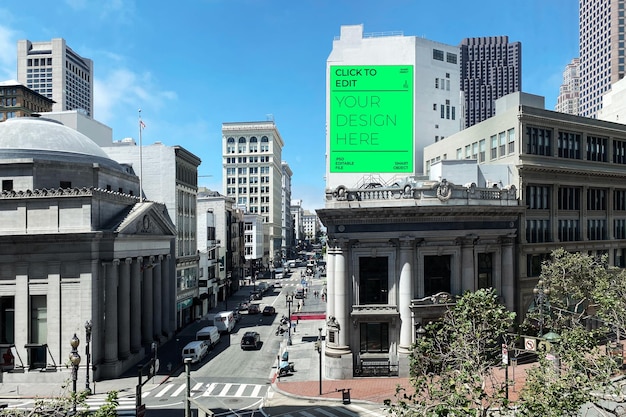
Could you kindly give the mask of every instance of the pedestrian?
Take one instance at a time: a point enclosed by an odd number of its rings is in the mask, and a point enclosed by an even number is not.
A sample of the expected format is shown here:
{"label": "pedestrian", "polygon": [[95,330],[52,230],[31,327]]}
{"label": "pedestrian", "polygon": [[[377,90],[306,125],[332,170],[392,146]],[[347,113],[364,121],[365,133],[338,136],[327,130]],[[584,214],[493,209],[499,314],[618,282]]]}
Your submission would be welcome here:
{"label": "pedestrian", "polygon": [[297,323],[296,322],[292,322],[293,333],[297,333],[296,332]]}

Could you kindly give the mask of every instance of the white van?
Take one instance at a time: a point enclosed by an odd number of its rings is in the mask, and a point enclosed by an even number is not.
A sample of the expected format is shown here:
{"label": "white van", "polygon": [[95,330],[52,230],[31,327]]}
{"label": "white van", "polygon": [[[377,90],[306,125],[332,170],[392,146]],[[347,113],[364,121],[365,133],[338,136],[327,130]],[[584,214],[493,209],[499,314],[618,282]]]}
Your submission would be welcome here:
{"label": "white van", "polygon": [[223,311],[215,314],[214,319],[214,325],[220,332],[225,333],[230,333],[235,326],[236,321],[234,315],[232,311]]}
{"label": "white van", "polygon": [[196,334],[196,341],[205,341],[211,348],[215,346],[220,340],[220,334],[218,328],[215,326],[208,326],[199,330]]}
{"label": "white van", "polygon": [[208,346],[206,341],[192,341],[185,346],[182,351],[182,357],[183,363],[186,358],[191,358],[192,363],[196,363],[200,361],[207,355],[208,351]]}

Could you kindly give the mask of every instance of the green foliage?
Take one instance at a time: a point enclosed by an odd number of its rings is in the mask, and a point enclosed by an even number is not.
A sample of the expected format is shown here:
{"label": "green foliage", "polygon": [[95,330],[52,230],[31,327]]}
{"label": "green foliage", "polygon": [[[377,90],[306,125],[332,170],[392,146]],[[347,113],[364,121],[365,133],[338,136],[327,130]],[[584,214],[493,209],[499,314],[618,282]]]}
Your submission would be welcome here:
{"label": "green foliage", "polygon": [[497,295],[493,289],[483,289],[464,294],[451,309],[446,312],[442,321],[428,324],[426,335],[415,344],[410,356],[411,382],[416,394],[408,395],[402,388],[398,388],[396,404],[390,405],[396,415],[407,416],[487,416],[488,410],[498,407],[506,407],[507,403],[505,396],[506,382],[495,378],[492,371],[500,365],[501,344],[506,331],[512,326],[515,315],[498,302]]}
{"label": "green foliage", "polygon": [[[65,417],[69,415],[80,417],[113,417],[117,416],[117,408],[119,404],[117,391],[112,391],[108,393],[106,403],[95,411],[91,411],[86,401],[87,393],[84,391],[76,393],[70,392],[67,395],[54,398],[37,399],[32,409],[6,409],[0,410],[0,416],[13,417]],[[74,404],[76,404],[76,413],[73,413]]]}

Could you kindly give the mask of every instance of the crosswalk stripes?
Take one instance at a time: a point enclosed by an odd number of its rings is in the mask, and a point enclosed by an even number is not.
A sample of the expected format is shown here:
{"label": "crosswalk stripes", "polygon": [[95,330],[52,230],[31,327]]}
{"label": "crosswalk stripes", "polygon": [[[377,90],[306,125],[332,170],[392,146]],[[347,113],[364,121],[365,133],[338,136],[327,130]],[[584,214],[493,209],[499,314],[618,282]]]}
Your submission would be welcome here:
{"label": "crosswalk stripes", "polygon": [[[195,383],[191,388],[191,392],[192,396],[215,397],[237,397],[260,398],[264,397],[268,390],[268,386],[259,384],[212,383]],[[171,383],[156,388],[150,391],[145,391],[141,394],[144,399],[150,396],[157,398],[164,398],[182,397],[186,395],[186,384],[179,384]]]}
{"label": "crosswalk stripes", "polygon": [[376,417],[382,417],[386,414],[380,414],[370,410],[363,409],[358,412],[352,411],[344,407],[329,407],[323,406],[321,407],[314,407],[289,413],[281,414],[281,417],[357,417],[361,416]]}

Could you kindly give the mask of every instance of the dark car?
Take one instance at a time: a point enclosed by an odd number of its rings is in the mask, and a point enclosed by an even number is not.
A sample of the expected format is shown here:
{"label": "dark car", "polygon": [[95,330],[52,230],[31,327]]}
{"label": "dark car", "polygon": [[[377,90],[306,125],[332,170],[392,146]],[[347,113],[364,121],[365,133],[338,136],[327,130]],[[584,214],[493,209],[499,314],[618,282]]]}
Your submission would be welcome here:
{"label": "dark car", "polygon": [[269,305],[264,307],[262,314],[268,316],[276,314],[276,311],[274,307]]}
{"label": "dark car", "polygon": [[244,311],[248,310],[249,304],[246,302],[241,302],[240,304],[239,302],[238,309],[240,311]]}
{"label": "dark car", "polygon": [[259,333],[250,331],[251,332],[246,332],[243,336],[241,340],[241,349],[259,349],[261,342]]}
{"label": "dark car", "polygon": [[261,291],[252,291],[250,294],[250,301],[259,300],[263,298],[262,293]]}
{"label": "dark car", "polygon": [[240,315],[238,308],[237,310],[233,310],[233,316],[235,320],[235,322],[239,322],[241,318],[241,313]]}
{"label": "dark car", "polygon": [[258,304],[250,304],[248,308],[248,314],[256,314],[260,313],[260,308]]}

